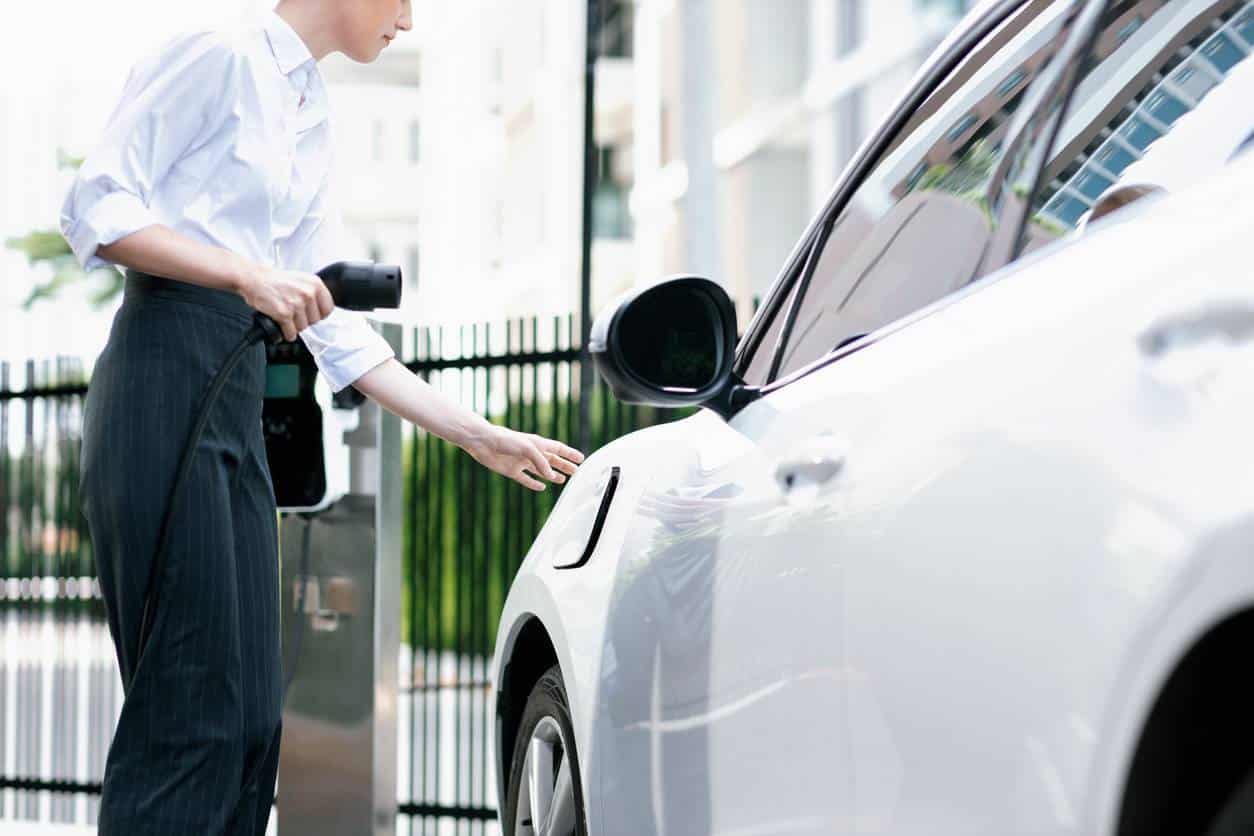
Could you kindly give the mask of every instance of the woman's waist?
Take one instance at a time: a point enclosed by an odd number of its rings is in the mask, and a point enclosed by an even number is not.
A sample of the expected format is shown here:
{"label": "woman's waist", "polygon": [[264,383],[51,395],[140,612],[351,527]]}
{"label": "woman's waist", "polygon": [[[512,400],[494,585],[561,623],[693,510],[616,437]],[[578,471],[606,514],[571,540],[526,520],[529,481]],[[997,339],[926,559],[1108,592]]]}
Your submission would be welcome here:
{"label": "woman's waist", "polygon": [[[198,402],[206,386],[250,330],[255,312],[236,294],[127,269],[124,288],[124,302],[115,315],[106,347],[99,357],[92,378],[93,388],[105,389],[128,401],[148,403],[148,398],[164,398],[174,391]],[[265,346],[259,342],[249,347],[228,381],[222,399],[260,400],[264,388],[266,359]]]}
{"label": "woman's waist", "polygon": [[251,323],[255,312],[242,297],[231,291],[206,287],[188,282],[154,275],[127,268],[125,275],[124,292],[124,302],[138,302],[148,299],[162,299],[184,302],[204,306],[232,316],[245,323]]}

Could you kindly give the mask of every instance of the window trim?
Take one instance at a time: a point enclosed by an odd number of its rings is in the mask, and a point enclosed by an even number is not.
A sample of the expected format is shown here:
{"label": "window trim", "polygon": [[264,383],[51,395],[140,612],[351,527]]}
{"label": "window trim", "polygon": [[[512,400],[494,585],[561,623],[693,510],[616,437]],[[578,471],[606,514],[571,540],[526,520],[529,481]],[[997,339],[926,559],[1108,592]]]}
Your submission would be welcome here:
{"label": "window trim", "polygon": [[[982,17],[973,22],[905,95],[877,133],[867,142],[846,177],[838,183],[823,210],[814,218],[787,261],[737,349],[734,370],[738,377],[744,374],[757,351],[767,349],[759,344],[799,277],[798,262],[807,261],[812,247],[822,238],[876,165],[917,111],[985,37],[1032,0],[1006,0],[987,10]],[[976,280],[966,287],[829,352],[779,379],[768,379],[761,384],[747,387],[761,394],[773,392],[936,311],[986,285],[986,281]],[[1050,60],[1074,61],[1077,55],[1087,57],[1092,45],[1091,32],[1076,40],[1068,40]],[[1086,11],[1097,21],[1111,0],[1073,0],[1077,21],[1084,21]],[[1029,201],[1017,221],[1016,242],[1020,239],[1028,214]],[[782,329],[774,351],[778,356],[786,344],[786,329]],[[1033,194],[1039,190],[1043,167],[1038,166]],[[1027,109],[1037,110],[1046,99],[1043,93]],[[994,183],[1005,176],[1006,159],[995,176]],[[1074,85],[1074,75],[1066,83],[1068,100]],[[1021,130],[1026,127],[1027,116],[1023,114],[1023,121],[1015,126]],[[802,300],[799,294],[790,307],[798,307]],[[771,369],[778,368],[778,357],[772,357]],[[1051,87],[1060,80],[1056,75],[1046,86]]]}
{"label": "window trim", "polygon": [[812,219],[781,268],[737,347],[733,368],[736,376],[741,378],[749,365],[778,310],[787,300],[812,245],[828,220],[843,211],[849,200],[918,109],[974,48],[998,26],[1031,0],[1004,0],[989,8],[966,28],[949,47],[901,97],[890,114],[856,154],[843,177],[837,181],[824,206]]}

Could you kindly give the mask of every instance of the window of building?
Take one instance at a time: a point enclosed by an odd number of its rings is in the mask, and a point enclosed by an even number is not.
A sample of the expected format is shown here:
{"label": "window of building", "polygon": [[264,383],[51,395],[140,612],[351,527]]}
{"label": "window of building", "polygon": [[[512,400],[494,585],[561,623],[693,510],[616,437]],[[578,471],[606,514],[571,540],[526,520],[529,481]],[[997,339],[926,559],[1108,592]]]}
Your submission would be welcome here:
{"label": "window of building", "polygon": [[852,52],[859,47],[862,41],[862,5],[865,0],[838,0],[837,15],[837,30],[836,43],[837,57],[842,57]]}
{"label": "window of building", "polygon": [[864,116],[865,110],[865,90],[857,89],[848,93],[840,102],[837,108],[839,151],[843,163],[852,159],[864,138],[865,134]]}
{"label": "window of building", "polygon": [[420,127],[417,119],[410,122],[409,131],[409,161],[414,164],[418,163],[420,159]]}
{"label": "window of building", "polygon": [[[1004,264],[1004,239],[1012,225],[1002,219],[1022,216],[1022,197],[1014,206],[994,176],[1000,170],[1022,176],[1019,148],[1008,167],[1001,164],[1009,151],[1005,141],[1017,109],[1034,98],[1019,96],[1002,106],[1003,91],[1032,81],[1048,67],[1065,39],[1077,4],[1037,3],[1027,4],[987,38],[920,107],[805,260],[809,263],[792,284],[797,299],[775,309],[772,323],[743,373],[747,383],[758,385],[788,375],[846,343],[912,313]],[[792,327],[779,327],[794,306]],[[783,334],[788,343],[776,345]]]}
{"label": "window of building", "polygon": [[944,10],[956,17],[962,14],[970,5],[969,0],[916,0],[918,6],[923,9],[939,9]]}
{"label": "window of building", "polygon": [[629,238],[632,232],[632,226],[628,200],[628,190],[626,186],[618,182],[615,176],[615,156],[618,151],[612,147],[600,147],[598,151],[598,177],[592,200],[592,233],[594,238],[622,239]]}
{"label": "window of building", "polygon": [[[1076,87],[1070,112],[1045,173],[1045,187],[1036,197],[1028,247],[1039,246],[1131,202],[1121,197],[1135,187],[1137,195],[1174,190],[1224,164],[1254,122],[1244,104],[1254,99],[1254,63],[1247,60],[1252,48],[1240,33],[1254,21],[1254,0],[1230,2],[1194,12],[1182,12],[1170,3],[1153,13],[1164,18],[1136,49],[1116,50],[1095,60],[1087,76]],[[1119,78],[1147,79],[1135,87],[1117,82]],[[1176,134],[1176,127],[1188,122],[1191,129]],[[1098,114],[1096,121],[1082,121],[1083,114]]]}
{"label": "window of building", "polygon": [[963,117],[949,132],[948,136],[949,142],[956,142],[972,127],[980,120],[976,114],[972,113]]}
{"label": "window of building", "polygon": [[633,56],[635,3],[625,0],[603,0],[599,7],[601,11],[600,44],[600,54],[605,57],[616,58],[629,58]]}
{"label": "window of building", "polygon": [[1003,98],[1011,94],[1028,76],[1028,72],[1025,68],[1020,68],[1006,79],[1003,83],[999,85],[997,92],[999,96]]}
{"label": "window of building", "polygon": [[384,162],[384,153],[385,123],[380,119],[374,119],[372,126],[372,158],[374,162],[379,163]]}
{"label": "window of building", "polygon": [[415,245],[411,245],[407,250],[406,265],[404,279],[404,292],[408,294],[417,292],[419,281],[419,248]]}
{"label": "window of building", "polygon": [[1144,24],[1145,20],[1142,15],[1136,15],[1120,28],[1116,34],[1116,41],[1120,43],[1124,42]]}
{"label": "window of building", "polygon": [[921,179],[928,171],[930,167],[927,162],[921,162],[912,173],[906,183],[906,187],[907,191],[913,191]]}

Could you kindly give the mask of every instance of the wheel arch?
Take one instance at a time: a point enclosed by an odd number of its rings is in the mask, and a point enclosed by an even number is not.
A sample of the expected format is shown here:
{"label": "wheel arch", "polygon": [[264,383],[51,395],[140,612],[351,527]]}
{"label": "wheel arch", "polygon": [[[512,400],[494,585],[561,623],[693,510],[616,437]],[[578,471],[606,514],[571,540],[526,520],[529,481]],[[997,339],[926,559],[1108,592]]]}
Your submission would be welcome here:
{"label": "wheel arch", "polygon": [[1240,676],[1240,668],[1247,663],[1254,644],[1254,606],[1226,616],[1200,636],[1177,663],[1153,701],[1153,705],[1141,729],[1124,782],[1115,832],[1120,836],[1151,836],[1179,833],[1203,833],[1227,798],[1254,765],[1254,677]]}
{"label": "wheel arch", "polygon": [[497,688],[496,711],[496,755],[498,804],[504,806],[508,784],[508,777],[519,722],[531,690],[547,670],[560,662],[553,640],[540,618],[531,613],[520,619],[507,652],[503,656]]}

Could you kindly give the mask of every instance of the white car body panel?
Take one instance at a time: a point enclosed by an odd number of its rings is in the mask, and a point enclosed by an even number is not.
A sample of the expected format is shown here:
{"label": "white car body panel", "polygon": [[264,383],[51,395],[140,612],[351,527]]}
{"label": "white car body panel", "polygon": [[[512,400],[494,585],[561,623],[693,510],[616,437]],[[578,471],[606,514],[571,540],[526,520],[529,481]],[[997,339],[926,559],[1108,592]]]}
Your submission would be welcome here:
{"label": "white car body panel", "polygon": [[[1246,153],[1217,178],[1157,203],[1123,213],[937,304],[905,327],[766,396],[725,421],[710,412],[629,435],[589,457],[531,549],[506,601],[493,669],[498,677],[524,622],[538,618],[554,644],[569,694],[592,834],[892,833],[903,834],[1114,833],[1122,788],[1141,727],[1164,681],[1191,645],[1224,617],[1254,605],[1254,469],[1249,462],[1254,414],[1254,153]],[[596,551],[579,570],[553,569],[583,551],[605,474],[614,465],[623,473]],[[782,461],[837,460],[834,479],[784,492],[775,476]]]}

